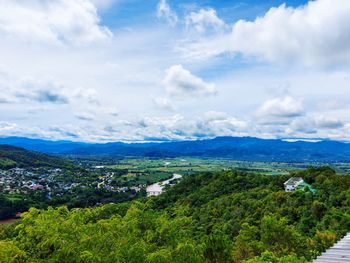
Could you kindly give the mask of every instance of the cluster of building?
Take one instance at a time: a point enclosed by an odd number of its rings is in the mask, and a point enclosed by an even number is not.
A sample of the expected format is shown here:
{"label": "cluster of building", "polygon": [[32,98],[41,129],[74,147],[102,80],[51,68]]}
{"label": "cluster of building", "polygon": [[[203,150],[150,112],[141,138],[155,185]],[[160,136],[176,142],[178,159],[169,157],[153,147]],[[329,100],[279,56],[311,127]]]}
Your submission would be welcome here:
{"label": "cluster of building", "polygon": [[[31,169],[15,168],[7,170],[0,170],[0,189],[2,193],[17,194],[27,194],[32,191],[47,191],[50,198],[54,191],[56,195],[60,195],[60,191],[67,191],[79,187],[83,188],[90,187],[115,192],[124,192],[132,191],[137,193],[146,187],[147,196],[159,196],[164,190],[165,186],[174,184],[183,177],[179,174],[174,174],[170,179],[160,182],[152,184],[148,186],[144,185],[124,186],[114,184],[113,181],[116,176],[114,172],[108,171],[104,172],[97,177],[95,182],[86,185],[83,183],[60,179],[65,178],[65,171],[58,169],[51,169],[33,168]],[[292,177],[284,183],[285,191],[290,192],[307,188],[312,192],[316,191],[311,185],[306,183],[301,177]],[[74,174],[73,178],[70,175],[70,180],[80,176],[79,174]],[[93,167],[96,169],[100,169],[104,167]]]}
{"label": "cluster of building", "polygon": [[[28,194],[34,191],[45,191],[50,199],[53,193],[59,197],[63,191],[67,191],[77,187],[81,186],[81,183],[73,182],[62,180],[65,176],[65,171],[59,168],[55,169],[35,168],[26,169],[22,168],[14,168],[6,170],[0,170],[0,189],[2,193],[11,194]],[[79,176],[78,172],[75,176]]]}
{"label": "cluster of building", "polygon": [[20,168],[15,168],[7,170],[0,170],[0,189],[5,193],[10,193],[25,194],[29,192],[29,191],[42,190],[49,188],[48,183],[47,174],[40,176],[33,170],[28,170]]}
{"label": "cluster of building", "polygon": [[97,184],[97,188],[100,189],[104,189],[108,191],[117,192],[125,192],[123,193],[130,191],[135,191],[136,193],[141,191],[141,189],[145,187],[144,185],[134,186],[129,187],[125,186],[119,187],[121,186],[114,186],[110,185],[107,183],[103,181]]}
{"label": "cluster of building", "polygon": [[[116,174],[114,172],[108,171],[103,173],[103,175],[99,176],[97,186],[98,189],[104,189],[108,191],[117,192],[124,192],[124,193],[129,191],[140,192],[144,187],[145,189],[145,185],[130,186],[126,186],[116,185],[114,182],[116,178]],[[105,167],[103,166],[96,166],[93,168],[98,169],[102,169]]]}
{"label": "cluster of building", "polygon": [[298,190],[303,190],[306,188],[310,190],[311,192],[315,193],[316,191],[311,185],[307,183],[300,177],[291,177],[284,183],[285,191],[288,192],[292,192]]}
{"label": "cluster of building", "polygon": [[132,191],[137,193],[147,186],[145,185],[129,186],[114,185],[113,182],[115,175],[113,172],[103,172],[101,176],[96,176],[95,180],[93,176],[89,178],[93,180],[77,180],[83,175],[78,172],[76,172],[72,175],[63,170],[59,169],[33,168],[28,169],[18,168],[12,168],[14,169],[0,170],[0,192],[7,194],[28,194],[34,191],[46,191],[48,198],[55,196],[61,196],[66,192],[78,188],[92,188],[103,189],[114,192],[127,192]]}

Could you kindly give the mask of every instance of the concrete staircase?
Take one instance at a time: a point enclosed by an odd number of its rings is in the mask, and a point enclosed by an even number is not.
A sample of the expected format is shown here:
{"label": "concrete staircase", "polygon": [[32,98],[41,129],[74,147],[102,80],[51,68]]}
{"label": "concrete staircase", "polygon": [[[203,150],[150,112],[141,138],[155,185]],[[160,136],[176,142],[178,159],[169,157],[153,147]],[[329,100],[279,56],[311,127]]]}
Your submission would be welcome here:
{"label": "concrete staircase", "polygon": [[350,233],[348,233],[345,237],[336,243],[335,243],[333,247],[330,248],[323,253],[312,262],[315,263],[341,263],[346,262],[350,263]]}

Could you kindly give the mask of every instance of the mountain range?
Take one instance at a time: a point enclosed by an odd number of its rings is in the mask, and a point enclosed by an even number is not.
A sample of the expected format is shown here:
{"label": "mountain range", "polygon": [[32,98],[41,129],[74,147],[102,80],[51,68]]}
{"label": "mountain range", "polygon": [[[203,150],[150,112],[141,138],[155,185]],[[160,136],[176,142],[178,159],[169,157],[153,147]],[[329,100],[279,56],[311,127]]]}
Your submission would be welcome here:
{"label": "mountain range", "polygon": [[4,144],[16,146],[31,150],[49,154],[59,155],[80,156],[137,157],[150,157],[159,158],[186,157],[221,158],[228,158],[237,160],[254,161],[300,162],[350,162],[350,144],[336,141],[326,140],[316,142],[300,141],[296,141],[292,142],[278,139],[262,139],[251,137],[218,137],[213,139],[190,141],[177,141],[158,143],[128,143],[116,142],[100,144],[96,143],[87,143],[67,141],[54,141],[16,137],[8,137],[4,138],[0,138],[0,144]]}

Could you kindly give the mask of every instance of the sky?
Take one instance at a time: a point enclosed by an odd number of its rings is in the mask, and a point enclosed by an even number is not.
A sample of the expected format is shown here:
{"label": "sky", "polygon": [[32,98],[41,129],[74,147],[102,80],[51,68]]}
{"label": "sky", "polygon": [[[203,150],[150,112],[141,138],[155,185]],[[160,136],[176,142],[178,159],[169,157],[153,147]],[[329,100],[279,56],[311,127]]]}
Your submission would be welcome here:
{"label": "sky", "polygon": [[326,139],[350,141],[350,0],[284,0],[236,0],[206,0],[202,1],[184,0],[0,0],[0,136],[23,136],[33,138],[95,142],[122,141],[126,142],[206,139],[221,136],[252,136],[262,138],[305,139],[309,140]]}

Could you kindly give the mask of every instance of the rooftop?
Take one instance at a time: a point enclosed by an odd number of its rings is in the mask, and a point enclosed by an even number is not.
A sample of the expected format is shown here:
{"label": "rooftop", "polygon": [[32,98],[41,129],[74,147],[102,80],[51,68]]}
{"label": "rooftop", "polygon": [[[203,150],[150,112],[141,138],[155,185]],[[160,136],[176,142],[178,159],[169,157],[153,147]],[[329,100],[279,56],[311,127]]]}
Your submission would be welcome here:
{"label": "rooftop", "polygon": [[287,185],[293,185],[303,182],[303,179],[300,177],[291,177],[291,178],[287,180],[284,184]]}

